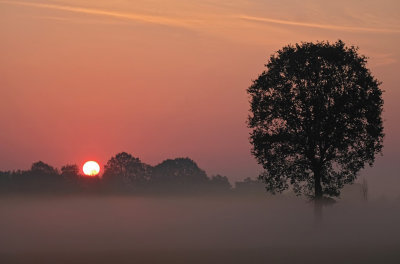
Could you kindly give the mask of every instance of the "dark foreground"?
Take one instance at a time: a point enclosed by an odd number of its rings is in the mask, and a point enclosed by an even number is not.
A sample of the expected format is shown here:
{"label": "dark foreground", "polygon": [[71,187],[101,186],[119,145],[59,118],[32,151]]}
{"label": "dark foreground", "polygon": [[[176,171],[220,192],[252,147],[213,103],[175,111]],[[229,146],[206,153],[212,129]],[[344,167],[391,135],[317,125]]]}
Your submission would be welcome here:
{"label": "dark foreground", "polygon": [[187,263],[400,263],[400,209],[400,200],[386,201],[355,202],[343,201],[324,209],[324,222],[315,226],[312,206],[304,201],[292,198],[226,197],[164,197],[152,198],[118,197],[45,197],[38,198],[28,197],[0,198],[0,263]]}
{"label": "dark foreground", "polygon": [[129,252],[123,251],[106,252],[64,253],[35,253],[20,255],[14,255],[10,254],[2,255],[2,263],[39,263],[80,264],[97,263],[101,264],[116,263],[186,263],[282,263],[325,263],[329,264],[338,263],[399,263],[400,255],[398,247],[392,248],[359,248],[355,249],[349,248],[273,248],[257,249],[205,250],[161,250],[133,251]]}

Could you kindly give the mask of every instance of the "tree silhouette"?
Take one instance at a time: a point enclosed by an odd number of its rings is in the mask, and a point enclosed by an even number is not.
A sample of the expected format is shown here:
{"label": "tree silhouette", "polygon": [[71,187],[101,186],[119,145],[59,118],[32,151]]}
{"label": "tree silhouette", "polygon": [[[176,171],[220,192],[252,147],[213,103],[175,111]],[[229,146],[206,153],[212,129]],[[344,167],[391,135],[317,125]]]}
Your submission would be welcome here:
{"label": "tree silhouette", "polygon": [[231,191],[232,187],[227,177],[218,174],[213,176],[210,179],[211,189],[218,192],[226,192]]}
{"label": "tree silhouette", "polygon": [[129,154],[125,152],[121,152],[112,157],[107,163],[104,167],[104,171],[103,178],[106,183],[111,185],[114,187],[120,187],[128,190],[132,187],[140,187],[144,185],[148,180],[149,176],[149,172],[150,166],[145,164],[141,162],[139,158],[136,158]]}
{"label": "tree silhouette", "polygon": [[61,167],[61,175],[64,181],[65,185],[66,188],[71,189],[78,189],[80,175],[79,174],[79,167],[75,164],[68,164]]}
{"label": "tree silhouette", "polygon": [[58,171],[56,169],[49,165],[41,161],[40,161],[33,163],[31,166],[31,170],[30,170],[32,173],[37,174],[44,176],[48,176],[57,175],[58,173]]}
{"label": "tree silhouette", "polygon": [[57,169],[41,161],[39,161],[32,164],[29,171],[22,172],[19,177],[22,188],[26,188],[30,191],[38,190],[48,192],[48,191],[52,192],[58,189],[62,186],[62,178],[59,173]]}
{"label": "tree silhouette", "polygon": [[10,171],[0,171],[0,193],[4,192],[8,192],[12,191],[14,186],[13,185],[13,177],[15,173],[13,173]]}
{"label": "tree silhouette", "polygon": [[61,175],[66,178],[75,178],[79,177],[79,167],[77,165],[73,164],[72,165],[68,164],[66,165],[61,167]]}
{"label": "tree silhouette", "polygon": [[324,196],[331,197],[340,195],[340,190],[344,185],[354,181],[358,173],[367,163],[372,166],[376,154],[382,151],[383,129],[381,116],[383,104],[382,92],[379,88],[380,82],[375,79],[366,67],[367,57],[358,54],[358,47],[348,47],[340,40],[332,44],[328,42],[306,43],[286,46],[270,57],[265,70],[248,89],[250,97],[251,109],[248,124],[252,130],[250,138],[252,146],[252,153],[265,170],[259,177],[265,184],[267,190],[273,193],[285,190],[292,186],[295,193],[309,195],[319,202]]}
{"label": "tree silhouette", "polygon": [[162,189],[158,191],[171,192],[190,192],[194,189],[198,190],[203,189],[209,183],[209,179],[204,171],[198,167],[198,166],[194,161],[189,158],[177,158],[175,159],[168,159],[157,165],[153,168],[153,172],[151,178],[151,182],[152,186],[156,186]]}

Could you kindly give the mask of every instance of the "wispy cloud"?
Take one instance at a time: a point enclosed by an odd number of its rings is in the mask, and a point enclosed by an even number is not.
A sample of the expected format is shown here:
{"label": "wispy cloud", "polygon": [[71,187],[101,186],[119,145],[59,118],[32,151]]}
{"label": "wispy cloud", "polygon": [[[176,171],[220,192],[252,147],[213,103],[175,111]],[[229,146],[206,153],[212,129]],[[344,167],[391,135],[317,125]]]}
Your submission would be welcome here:
{"label": "wispy cloud", "polygon": [[293,21],[268,18],[243,15],[239,15],[238,18],[249,21],[255,22],[259,22],[276,24],[294,26],[301,27],[316,28],[323,29],[340,31],[361,32],[389,33],[400,33],[400,28],[383,28],[363,27],[341,26],[336,25],[324,24],[310,23]]}
{"label": "wispy cloud", "polygon": [[46,9],[59,10],[76,13],[93,15],[128,20],[138,22],[177,27],[188,28],[202,21],[196,20],[192,20],[180,18],[175,18],[164,16],[160,16],[148,15],[133,13],[127,13],[107,10],[91,8],[53,4],[40,3],[19,1],[6,1],[0,0],[0,4],[18,5],[23,6],[27,6]]}
{"label": "wispy cloud", "polygon": [[91,19],[85,19],[71,18],[55,16],[33,16],[31,17],[35,19],[46,20],[51,20],[56,21],[69,23],[84,24],[94,24],[99,25],[97,24],[112,25],[116,25],[125,24],[125,22],[124,21],[110,20],[105,20],[95,19],[97,20]]}

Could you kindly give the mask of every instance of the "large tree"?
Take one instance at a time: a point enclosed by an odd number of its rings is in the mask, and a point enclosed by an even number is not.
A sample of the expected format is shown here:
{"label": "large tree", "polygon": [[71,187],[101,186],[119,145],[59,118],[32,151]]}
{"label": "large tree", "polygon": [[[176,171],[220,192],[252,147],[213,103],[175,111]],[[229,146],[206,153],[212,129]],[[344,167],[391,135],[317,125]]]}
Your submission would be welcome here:
{"label": "large tree", "polygon": [[366,67],[367,57],[358,54],[358,48],[346,46],[341,40],[334,43],[325,42],[307,43],[286,46],[270,57],[265,70],[248,89],[250,97],[251,109],[248,124],[252,130],[250,138],[253,154],[265,170],[260,176],[269,192],[282,192],[291,186],[297,194],[306,194],[318,200],[326,196],[331,197],[338,196],[344,184],[352,183],[361,169],[367,164],[372,166],[376,154],[382,151],[383,127],[381,115],[383,106],[382,93],[379,87],[380,82],[372,76],[370,70]]}

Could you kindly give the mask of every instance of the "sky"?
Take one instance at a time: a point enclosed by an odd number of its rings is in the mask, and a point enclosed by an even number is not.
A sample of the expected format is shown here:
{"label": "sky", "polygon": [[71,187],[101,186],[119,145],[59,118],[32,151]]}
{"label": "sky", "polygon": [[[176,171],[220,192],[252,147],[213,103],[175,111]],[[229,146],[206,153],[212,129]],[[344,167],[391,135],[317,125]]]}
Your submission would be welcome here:
{"label": "sky", "polygon": [[399,134],[400,95],[397,79],[400,63],[400,2],[396,0],[339,0],[335,1],[293,0],[272,1],[268,0],[197,0],[122,0],[108,1],[70,0],[12,1],[0,0],[0,170],[27,169],[34,162],[40,160],[57,167],[73,163],[80,164],[89,159],[97,160],[103,165],[110,157],[124,150],[154,166],[167,158],[190,157],[210,175],[218,173],[229,177],[232,181],[257,176],[262,169],[250,154],[249,131],[246,125],[249,108],[249,98],[245,91],[264,69],[269,56],[285,45],[304,41],[343,40],[346,44],[360,46],[360,53],[369,57],[368,66],[376,78],[383,82],[385,135],[383,156],[377,158],[375,166],[361,173],[382,190],[400,193]]}

